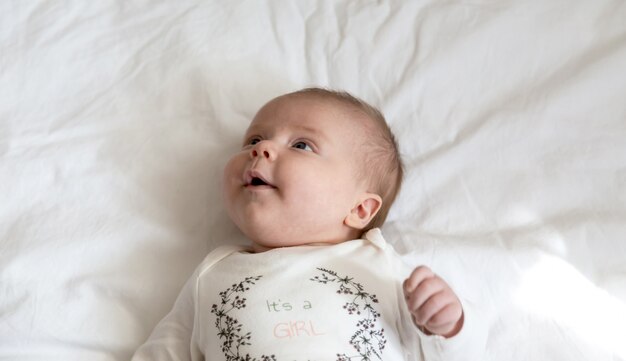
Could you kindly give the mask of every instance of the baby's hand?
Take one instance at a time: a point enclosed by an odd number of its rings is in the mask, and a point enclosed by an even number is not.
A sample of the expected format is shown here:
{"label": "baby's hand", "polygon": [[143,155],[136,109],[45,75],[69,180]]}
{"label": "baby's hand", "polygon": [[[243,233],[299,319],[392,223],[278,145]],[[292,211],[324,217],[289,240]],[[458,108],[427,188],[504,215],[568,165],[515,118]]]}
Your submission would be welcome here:
{"label": "baby's hand", "polygon": [[463,325],[463,310],[459,299],[446,282],[433,273],[427,266],[418,266],[404,282],[403,286],[405,298],[408,308],[412,315],[414,323],[428,334],[428,333],[440,335],[446,337],[451,337],[457,334],[461,329]]}

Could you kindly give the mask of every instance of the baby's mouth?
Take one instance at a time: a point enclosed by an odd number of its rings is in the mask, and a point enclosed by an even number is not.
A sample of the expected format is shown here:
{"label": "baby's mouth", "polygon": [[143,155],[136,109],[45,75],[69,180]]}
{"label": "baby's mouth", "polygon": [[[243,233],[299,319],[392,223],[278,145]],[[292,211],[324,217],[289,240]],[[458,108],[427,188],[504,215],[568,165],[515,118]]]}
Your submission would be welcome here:
{"label": "baby's mouth", "polygon": [[256,186],[269,185],[263,179],[256,177],[252,179],[250,183],[251,186]]}
{"label": "baby's mouth", "polygon": [[246,173],[246,177],[245,188],[261,189],[275,189],[276,187],[270,183],[265,179],[263,177],[259,172],[253,170]]}

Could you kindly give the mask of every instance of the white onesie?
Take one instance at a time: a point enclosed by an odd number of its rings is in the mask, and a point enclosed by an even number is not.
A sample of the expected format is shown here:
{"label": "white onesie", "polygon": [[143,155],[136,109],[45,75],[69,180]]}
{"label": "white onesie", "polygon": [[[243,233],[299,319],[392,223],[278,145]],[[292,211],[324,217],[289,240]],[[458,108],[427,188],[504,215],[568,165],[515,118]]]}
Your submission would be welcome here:
{"label": "white onesie", "polygon": [[473,319],[464,305],[465,318],[463,330],[451,339],[424,335],[413,325],[403,297],[402,282],[413,270],[403,263],[390,245],[385,242],[379,229],[372,229],[361,239],[344,242],[336,245],[286,247],[253,254],[243,247],[221,247],[210,253],[196,270],[180,294],[172,311],[161,321],[148,340],[134,355],[133,361],[153,360],[300,361],[372,360],[471,360],[476,352],[475,338],[480,336],[471,331]]}

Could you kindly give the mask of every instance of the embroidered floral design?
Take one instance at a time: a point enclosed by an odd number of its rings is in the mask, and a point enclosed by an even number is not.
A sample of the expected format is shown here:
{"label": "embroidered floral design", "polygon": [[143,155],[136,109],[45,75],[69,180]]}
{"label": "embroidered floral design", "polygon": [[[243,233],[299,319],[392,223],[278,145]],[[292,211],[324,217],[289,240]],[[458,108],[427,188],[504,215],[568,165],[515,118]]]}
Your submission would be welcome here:
{"label": "embroidered floral design", "polygon": [[215,325],[218,331],[217,336],[223,341],[221,349],[225,356],[227,361],[276,361],[275,355],[263,355],[259,358],[253,357],[248,354],[244,355],[240,348],[246,346],[251,345],[250,341],[252,337],[250,332],[242,332],[243,325],[236,319],[227,314],[234,309],[242,309],[246,307],[246,298],[242,297],[242,294],[250,289],[249,285],[254,285],[256,281],[260,280],[263,276],[255,276],[253,277],[246,277],[243,281],[234,284],[225,290],[219,293],[221,300],[220,305],[213,304],[210,312],[216,315]]}
{"label": "embroidered floral design", "polygon": [[367,293],[361,284],[354,281],[354,279],[349,277],[340,277],[336,272],[322,268],[316,268],[323,273],[309,280],[324,284],[335,283],[339,286],[336,292],[343,295],[352,296],[350,301],[344,304],[343,308],[351,315],[355,315],[363,317],[357,323],[358,330],[352,336],[349,342],[360,355],[348,356],[345,354],[337,354],[336,361],[363,360],[372,360],[374,356],[381,360],[381,356],[387,341],[384,334],[384,328],[377,328],[378,320],[381,315],[372,305],[379,302],[376,295]]}

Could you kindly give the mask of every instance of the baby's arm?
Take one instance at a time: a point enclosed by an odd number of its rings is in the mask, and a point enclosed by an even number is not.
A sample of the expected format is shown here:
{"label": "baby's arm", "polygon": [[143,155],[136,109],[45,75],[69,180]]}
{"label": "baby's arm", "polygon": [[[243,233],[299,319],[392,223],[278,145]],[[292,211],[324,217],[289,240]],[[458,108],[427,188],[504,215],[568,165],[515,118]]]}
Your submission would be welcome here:
{"label": "baby's arm", "polygon": [[455,336],[463,328],[464,315],[462,306],[458,297],[446,282],[435,274],[427,266],[419,266],[413,270],[411,274],[404,282],[403,286],[404,294],[408,309],[412,315],[413,321],[425,334],[436,334],[447,338]]}

